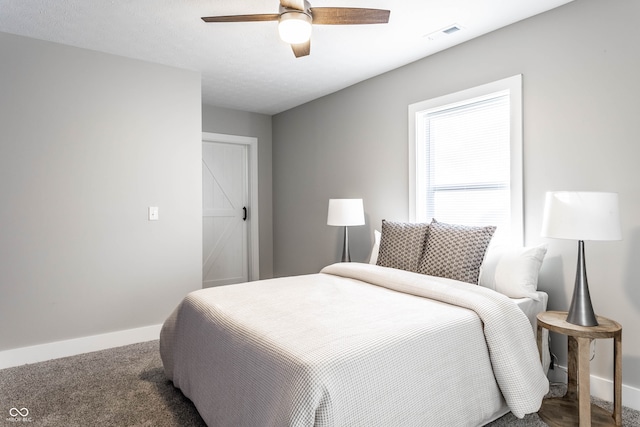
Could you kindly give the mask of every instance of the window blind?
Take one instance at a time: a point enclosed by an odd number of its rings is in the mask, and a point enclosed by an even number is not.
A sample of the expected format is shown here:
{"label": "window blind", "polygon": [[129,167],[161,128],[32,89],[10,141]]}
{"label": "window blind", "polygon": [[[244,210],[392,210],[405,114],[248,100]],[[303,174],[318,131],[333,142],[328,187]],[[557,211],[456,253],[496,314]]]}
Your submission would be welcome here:
{"label": "window blind", "polygon": [[432,217],[442,222],[471,225],[497,225],[501,235],[510,232],[510,118],[509,91],[504,91],[479,98],[422,112],[421,120],[423,125],[424,145],[422,162],[425,166],[423,175],[425,192],[421,211],[426,213],[425,221]]}

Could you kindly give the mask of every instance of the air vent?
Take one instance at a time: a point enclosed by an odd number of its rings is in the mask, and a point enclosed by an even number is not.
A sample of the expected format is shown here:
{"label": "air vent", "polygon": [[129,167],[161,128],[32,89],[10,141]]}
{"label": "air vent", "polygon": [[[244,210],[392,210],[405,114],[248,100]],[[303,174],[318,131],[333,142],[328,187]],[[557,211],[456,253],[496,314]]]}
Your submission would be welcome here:
{"label": "air vent", "polygon": [[429,34],[422,36],[425,37],[432,41],[438,39],[442,37],[451,35],[460,31],[463,30],[464,27],[458,24],[453,24],[439,30]]}
{"label": "air vent", "polygon": [[456,32],[461,30],[461,28],[456,25],[455,25],[443,30],[442,31],[442,32],[448,35],[449,35]]}

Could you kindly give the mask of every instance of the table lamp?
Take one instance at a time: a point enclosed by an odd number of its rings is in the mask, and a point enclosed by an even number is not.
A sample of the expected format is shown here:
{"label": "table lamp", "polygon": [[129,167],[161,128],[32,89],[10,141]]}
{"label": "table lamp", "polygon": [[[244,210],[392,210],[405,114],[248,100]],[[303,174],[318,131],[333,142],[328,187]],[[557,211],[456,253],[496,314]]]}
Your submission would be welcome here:
{"label": "table lamp", "polygon": [[567,322],[577,325],[586,326],[597,326],[598,322],[592,307],[588,285],[584,252],[584,240],[602,241],[621,240],[621,232],[619,216],[618,194],[606,192],[586,192],[558,191],[546,193],[542,230],[541,235],[545,237],[578,240],[578,254],[576,275],[574,289],[571,303],[567,318]]}
{"label": "table lamp", "polygon": [[329,199],[327,226],[344,226],[344,244],[342,258],[342,262],[350,262],[349,244],[348,237],[348,226],[364,225],[365,223],[363,205],[363,199]]}

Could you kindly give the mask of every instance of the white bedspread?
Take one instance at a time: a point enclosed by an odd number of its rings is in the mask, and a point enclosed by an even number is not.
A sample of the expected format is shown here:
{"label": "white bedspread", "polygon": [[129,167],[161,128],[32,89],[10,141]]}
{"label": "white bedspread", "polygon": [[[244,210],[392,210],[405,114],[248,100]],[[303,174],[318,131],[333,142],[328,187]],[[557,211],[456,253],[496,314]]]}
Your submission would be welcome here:
{"label": "white bedspread", "polygon": [[531,325],[521,310],[508,298],[487,289],[459,282],[366,264],[345,263],[328,266],[319,274],[275,279],[207,289],[190,293],[166,321],[161,332],[160,350],[166,374],[196,406],[209,426],[439,426],[445,425],[478,426],[490,420],[503,410],[504,400],[518,418],[537,410],[549,386],[540,363]]}

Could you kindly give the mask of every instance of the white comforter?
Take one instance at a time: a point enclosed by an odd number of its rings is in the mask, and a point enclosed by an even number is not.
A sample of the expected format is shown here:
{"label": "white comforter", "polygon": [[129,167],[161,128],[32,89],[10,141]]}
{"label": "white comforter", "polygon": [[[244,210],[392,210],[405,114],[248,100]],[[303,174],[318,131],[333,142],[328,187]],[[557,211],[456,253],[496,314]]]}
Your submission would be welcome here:
{"label": "white comforter", "polygon": [[166,375],[193,402],[209,426],[478,426],[502,412],[504,401],[518,418],[538,410],[549,385],[539,360],[532,328],[527,318],[511,300],[493,291],[460,282],[366,264],[344,263],[327,267],[319,274],[275,279],[207,289],[190,293],[166,321],[161,332],[160,349]]}

